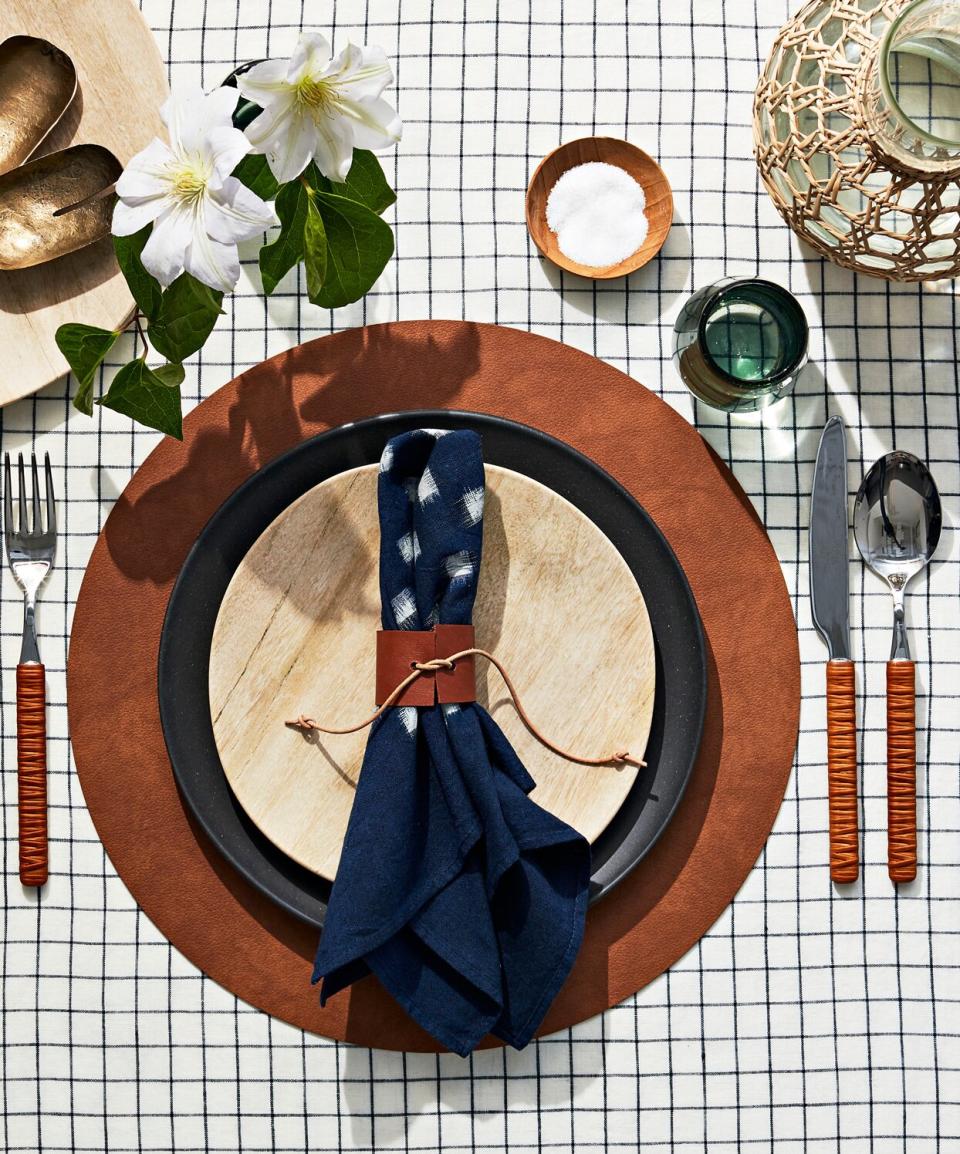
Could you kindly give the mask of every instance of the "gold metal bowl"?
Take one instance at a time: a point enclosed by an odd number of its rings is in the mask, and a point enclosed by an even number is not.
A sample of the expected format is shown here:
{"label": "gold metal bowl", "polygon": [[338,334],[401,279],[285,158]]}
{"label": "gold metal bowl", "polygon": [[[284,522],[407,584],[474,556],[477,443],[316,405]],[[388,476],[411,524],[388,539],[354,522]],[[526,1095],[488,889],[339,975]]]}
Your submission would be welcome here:
{"label": "gold metal bowl", "polygon": [[82,144],[40,157],[0,176],[0,270],[22,269],[43,263],[92,244],[110,233],[114,200],[112,188],[122,171],[122,165],[108,149],[92,144]]}
{"label": "gold metal bowl", "polygon": [[0,43],[0,173],[6,172],[27,161],[62,118],[77,93],[77,76],[75,67],[69,56],[45,40],[29,36],[13,36]]}

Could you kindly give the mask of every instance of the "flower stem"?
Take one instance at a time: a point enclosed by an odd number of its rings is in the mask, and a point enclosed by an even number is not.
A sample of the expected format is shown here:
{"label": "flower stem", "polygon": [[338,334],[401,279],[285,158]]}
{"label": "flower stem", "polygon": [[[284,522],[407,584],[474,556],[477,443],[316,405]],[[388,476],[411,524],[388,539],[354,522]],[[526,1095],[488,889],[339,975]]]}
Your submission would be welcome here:
{"label": "flower stem", "polygon": [[[136,332],[143,344],[143,357],[146,357],[148,349],[148,344],[145,333],[140,321],[140,312],[138,308],[134,313],[134,323]],[[136,355],[136,337],[134,352]]]}

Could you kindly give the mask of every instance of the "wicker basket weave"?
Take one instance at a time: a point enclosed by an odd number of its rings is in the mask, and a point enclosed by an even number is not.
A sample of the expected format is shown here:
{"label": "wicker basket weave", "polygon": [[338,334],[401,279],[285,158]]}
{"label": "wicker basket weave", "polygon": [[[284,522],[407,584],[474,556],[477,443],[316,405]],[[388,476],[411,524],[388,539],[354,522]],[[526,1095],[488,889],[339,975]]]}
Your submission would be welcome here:
{"label": "wicker basket weave", "polygon": [[754,105],[755,150],[761,176],[779,212],[800,237],[838,265],[895,281],[923,281],[956,276],[960,271],[960,171],[956,163],[931,150],[919,161],[909,157],[910,140],[898,142],[889,131],[881,135],[877,77],[881,38],[894,19],[907,8],[911,0],[812,0],[780,31],[759,82]]}

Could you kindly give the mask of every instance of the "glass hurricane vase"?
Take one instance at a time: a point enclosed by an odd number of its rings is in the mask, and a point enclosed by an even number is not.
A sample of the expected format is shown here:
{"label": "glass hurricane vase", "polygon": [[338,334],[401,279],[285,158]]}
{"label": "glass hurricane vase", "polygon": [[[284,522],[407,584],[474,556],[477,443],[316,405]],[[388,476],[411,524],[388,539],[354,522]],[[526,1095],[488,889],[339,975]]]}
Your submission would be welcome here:
{"label": "glass hurricane vase", "polygon": [[811,0],[779,33],[758,84],[754,110],[756,156],[762,178],[780,214],[802,239],[840,265],[893,280],[921,282],[960,274],[960,0]]}

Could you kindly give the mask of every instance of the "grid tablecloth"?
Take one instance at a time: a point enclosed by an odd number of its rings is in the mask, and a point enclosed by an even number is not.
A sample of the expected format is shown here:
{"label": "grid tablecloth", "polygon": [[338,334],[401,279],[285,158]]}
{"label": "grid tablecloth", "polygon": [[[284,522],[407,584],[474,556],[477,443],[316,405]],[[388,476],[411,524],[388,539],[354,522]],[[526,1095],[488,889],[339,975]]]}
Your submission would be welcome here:
{"label": "grid tablecloth", "polygon": [[[527,1048],[457,1057],[374,1052],[305,1035],[248,1007],[196,971],[141,914],[105,856],[82,799],[69,748],[63,672],[71,615],[92,545],[115,499],[157,438],[104,410],[90,420],[73,411],[64,381],[0,411],[3,449],[49,449],[62,488],[60,553],[39,614],[49,684],[51,879],[40,900],[17,881],[14,692],[21,614],[18,592],[4,572],[0,610],[3,748],[2,1149],[12,1151],[586,1150],[705,1151],[950,1151],[960,1149],[960,936],[960,778],[958,774],[960,601],[957,299],[951,286],[893,286],[828,266],[792,239],[760,186],[751,154],[751,97],[760,65],[792,5],[781,0],[560,1],[426,0],[312,0],[143,0],[174,85],[216,86],[236,62],[287,52],[300,26],[383,46],[395,63],[404,141],[383,163],[397,190],[397,254],[366,300],[332,314],[309,305],[294,274],[268,302],[259,294],[255,243],[246,246],[243,282],[203,352],[187,365],[187,407],[250,365],[295,343],[342,328],[401,318],[461,318],[522,327],[582,348],[633,375],[689,417],[733,469],[767,526],[796,605],[803,665],[802,730],[794,773],[767,849],[738,896],[707,936],[662,978],[604,1015]],[[929,460],[945,497],[945,530],[936,567],[912,589],[908,607],[918,678],[919,879],[895,892],[886,877],[884,664],[888,650],[889,602],[878,581],[851,562],[853,649],[858,662],[864,871],[861,883],[841,894],[831,886],[826,865],[824,650],[811,628],[807,565],[808,498],[819,431],[829,414],[842,413],[850,429],[852,490],[863,465],[893,446]],[[538,160],[560,142],[596,132],[626,137],[660,158],[675,190],[676,220],[661,258],[626,281],[593,284],[561,273],[538,257],[523,226],[523,191]],[[792,288],[811,319],[813,363],[793,398],[756,418],[731,420],[694,405],[670,366],[672,321],[690,288],[725,274],[763,274]],[[126,337],[105,372],[131,355]],[[750,614],[750,589],[731,613]]]}

